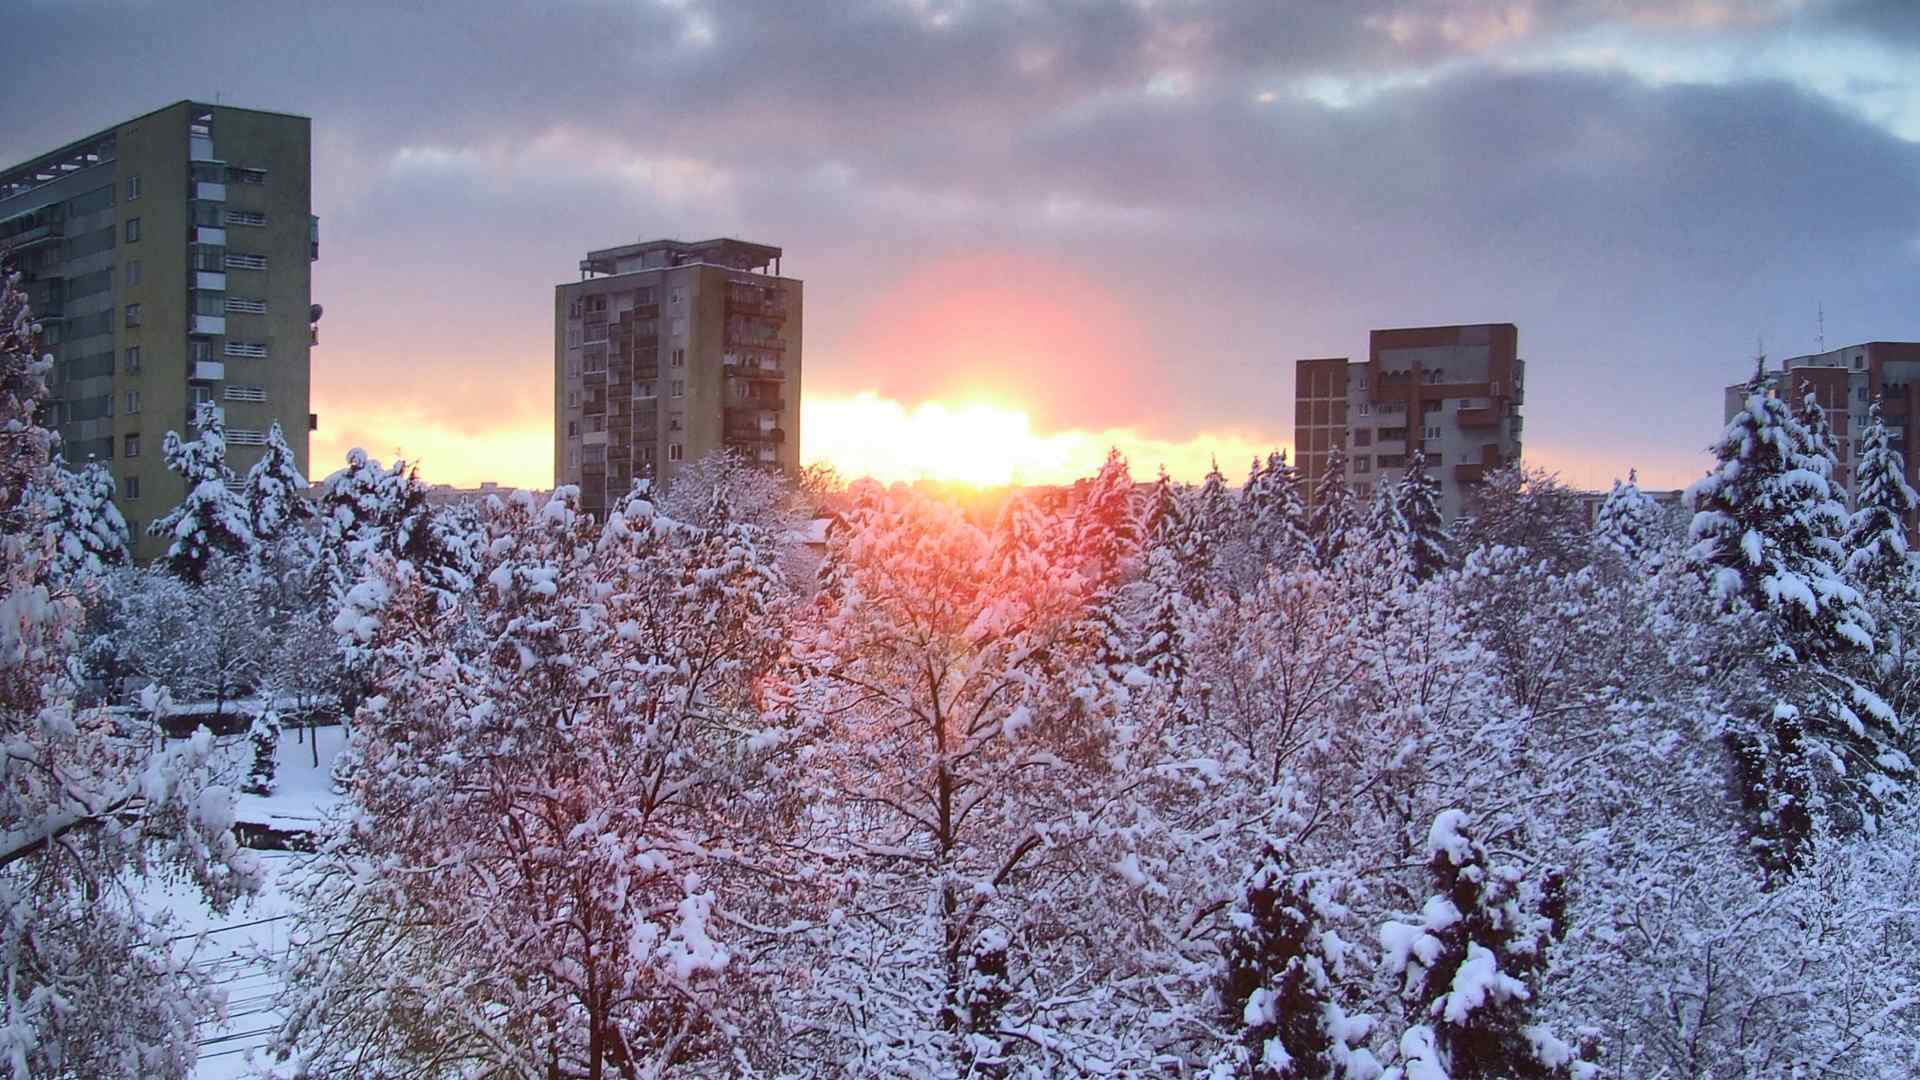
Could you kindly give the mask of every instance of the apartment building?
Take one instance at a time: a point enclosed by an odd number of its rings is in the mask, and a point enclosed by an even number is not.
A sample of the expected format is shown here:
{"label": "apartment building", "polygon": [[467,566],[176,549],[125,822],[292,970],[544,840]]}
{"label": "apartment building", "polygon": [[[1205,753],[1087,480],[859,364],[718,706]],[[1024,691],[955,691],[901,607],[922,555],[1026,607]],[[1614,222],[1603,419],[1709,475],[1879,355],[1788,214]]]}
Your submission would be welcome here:
{"label": "apartment building", "polygon": [[601,516],[641,477],[669,485],[683,464],[724,449],[769,468],[792,472],[799,462],[803,282],[779,275],[781,248],[725,238],[696,242],[654,240],[590,252],[579,264],[581,279],[555,287],[555,483],[580,486],[583,509]]}
{"label": "apartment building", "polygon": [[51,416],[69,464],[104,461],[117,477],[119,507],[135,531],[135,555],[144,559],[164,552],[165,542],[144,534],[144,526],[177,504],[185,492],[181,480],[166,469],[160,446],[168,429],[190,436],[195,403],[211,399],[225,408],[231,466],[242,473],[259,458],[271,423],[278,419],[303,471],[308,468],[310,353],[318,310],[311,305],[311,263],[318,254],[317,220],[311,215],[310,120],[304,117],[182,100],[0,171],[0,258],[20,272],[53,357]]}
{"label": "apartment building", "polygon": [[1429,474],[1440,482],[1442,512],[1450,522],[1467,511],[1474,487],[1489,470],[1520,459],[1525,362],[1517,356],[1517,327],[1506,323],[1372,330],[1367,361],[1356,363],[1345,357],[1296,361],[1295,448],[1309,498],[1333,448],[1345,447],[1348,483],[1364,498],[1371,498],[1376,483],[1398,483],[1413,452],[1424,450]]}
{"label": "apartment building", "polygon": [[[1773,394],[1786,398],[1797,413],[1810,392],[1827,414],[1836,439],[1839,462],[1838,480],[1850,490],[1871,403],[1877,400],[1893,446],[1905,456],[1908,483],[1920,484],[1920,465],[1912,451],[1920,434],[1920,342],[1874,341],[1786,359],[1779,370],[1767,373],[1767,387]],[[1745,383],[1727,386],[1724,395],[1724,419],[1729,421],[1744,407]]]}

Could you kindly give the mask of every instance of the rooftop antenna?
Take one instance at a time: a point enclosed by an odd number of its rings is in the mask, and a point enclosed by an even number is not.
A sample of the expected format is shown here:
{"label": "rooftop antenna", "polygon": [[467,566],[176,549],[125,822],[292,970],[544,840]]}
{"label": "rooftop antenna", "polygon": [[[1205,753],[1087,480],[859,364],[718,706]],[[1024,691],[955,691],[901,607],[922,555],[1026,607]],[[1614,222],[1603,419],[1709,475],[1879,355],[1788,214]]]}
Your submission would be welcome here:
{"label": "rooftop antenna", "polygon": [[1816,326],[1817,352],[1824,352],[1824,309],[1823,302],[1817,304],[1817,322]]}

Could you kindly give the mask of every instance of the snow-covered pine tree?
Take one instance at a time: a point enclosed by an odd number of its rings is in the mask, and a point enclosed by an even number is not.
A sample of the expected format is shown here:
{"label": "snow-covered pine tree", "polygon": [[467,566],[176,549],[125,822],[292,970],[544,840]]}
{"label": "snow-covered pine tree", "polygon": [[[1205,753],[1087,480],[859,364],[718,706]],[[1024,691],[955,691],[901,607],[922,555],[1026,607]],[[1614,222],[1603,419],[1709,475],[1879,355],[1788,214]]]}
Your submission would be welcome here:
{"label": "snow-covered pine tree", "polygon": [[1615,553],[1632,566],[1656,569],[1648,563],[1658,553],[1658,505],[1638,488],[1636,471],[1631,469],[1625,483],[1617,480],[1597,513],[1593,533],[1594,542],[1603,549]]}
{"label": "snow-covered pine tree", "polygon": [[1246,488],[1244,515],[1251,535],[1250,544],[1261,573],[1274,564],[1289,565],[1303,558],[1312,558],[1312,545],[1307,530],[1307,513],[1300,493],[1297,472],[1289,462],[1285,451],[1273,451],[1268,455],[1263,465],[1257,461]]}
{"label": "snow-covered pine tree", "polygon": [[1099,472],[1088,481],[1083,496],[1071,515],[1067,554],[1075,569],[1094,591],[1113,588],[1132,571],[1143,541],[1139,525],[1139,515],[1134,506],[1134,487],[1126,460],[1116,448],[1111,448]]}
{"label": "snow-covered pine tree", "polygon": [[45,527],[53,533],[54,560],[50,567],[58,581],[67,582],[98,576],[105,568],[125,564],[129,558],[129,528],[113,501],[115,486],[111,473],[101,464],[92,460],[77,472],[69,471],[63,459],[56,455],[32,497],[43,502]]}
{"label": "snow-covered pine tree", "polygon": [[1307,519],[1307,531],[1311,537],[1316,564],[1323,569],[1332,568],[1350,541],[1353,530],[1362,523],[1363,515],[1353,491],[1346,479],[1346,458],[1344,445],[1336,445],[1330,450],[1323,472],[1313,485],[1311,510]]}
{"label": "snow-covered pine tree", "polygon": [[1295,869],[1287,855],[1269,843],[1244,882],[1225,935],[1219,997],[1221,1027],[1238,1037],[1217,1056],[1210,1077],[1255,1080],[1340,1080],[1352,1076],[1376,1076],[1380,1070],[1371,1052],[1358,1045],[1372,1028],[1370,1017],[1349,1017],[1339,1003],[1336,983],[1344,974],[1348,947],[1326,924],[1344,915],[1327,880]]}
{"label": "snow-covered pine tree", "polygon": [[1801,429],[1802,451],[1811,462],[1817,463],[1817,469],[1833,488],[1833,497],[1843,503],[1847,501],[1847,494],[1838,481],[1839,463],[1837,438],[1813,388],[1803,383],[1799,409],[1795,417]]}
{"label": "snow-covered pine tree", "polygon": [[1465,811],[1450,809],[1436,816],[1428,838],[1429,869],[1435,891],[1412,922],[1388,921],[1380,929],[1384,972],[1403,978],[1402,991],[1409,1004],[1410,1030],[1422,1028],[1431,1035],[1411,1042],[1431,1048],[1446,1080],[1533,1080],[1590,1075],[1591,1067],[1577,1061],[1576,1050],[1533,1021],[1553,923],[1539,913],[1539,900],[1514,867],[1492,864]]}
{"label": "snow-covered pine tree", "polygon": [[162,445],[168,468],[182,477],[187,491],[181,503],[148,526],[149,535],[169,538],[169,547],[163,558],[170,571],[196,584],[205,578],[209,561],[218,553],[245,556],[253,551],[256,543],[236,478],[226,463],[226,446],[223,411],[210,400],[199,404],[194,421],[200,437],[189,443],[169,429]]}
{"label": "snow-covered pine tree", "polygon": [[1913,778],[1906,721],[1853,673],[1865,670],[1873,654],[1875,623],[1859,592],[1840,571],[1846,556],[1839,538],[1849,518],[1826,478],[1829,461],[1783,403],[1768,393],[1758,370],[1744,402],[1715,449],[1719,465],[1686,492],[1694,513],[1688,557],[1704,572],[1710,593],[1723,607],[1751,612],[1759,623],[1770,700],[1750,702],[1728,733],[1740,774],[1743,802],[1754,819],[1754,851],[1775,878],[1793,872],[1818,824],[1872,829],[1883,806]]}
{"label": "snow-covered pine tree", "polygon": [[243,490],[250,528],[260,547],[267,548],[277,544],[289,529],[296,528],[315,516],[314,506],[306,497],[308,482],[298,469],[294,454],[286,441],[280,423],[276,420],[270,425],[264,455],[248,470]]}
{"label": "snow-covered pine tree", "polygon": [[263,796],[272,794],[276,785],[276,754],[281,728],[280,716],[271,708],[263,708],[254,715],[247,733],[251,754],[251,764],[243,790],[249,793]]}
{"label": "snow-covered pine tree", "polygon": [[1450,565],[1450,541],[1439,504],[1439,482],[1428,474],[1424,450],[1415,450],[1393,501],[1403,530],[1403,543],[1415,581],[1426,581]]}
{"label": "snow-covered pine tree", "polygon": [[1912,595],[1916,589],[1916,572],[1906,532],[1920,503],[1920,497],[1904,478],[1904,456],[1892,445],[1877,402],[1871,405],[1855,475],[1857,508],[1852,515],[1844,540],[1846,573],[1871,596]]}

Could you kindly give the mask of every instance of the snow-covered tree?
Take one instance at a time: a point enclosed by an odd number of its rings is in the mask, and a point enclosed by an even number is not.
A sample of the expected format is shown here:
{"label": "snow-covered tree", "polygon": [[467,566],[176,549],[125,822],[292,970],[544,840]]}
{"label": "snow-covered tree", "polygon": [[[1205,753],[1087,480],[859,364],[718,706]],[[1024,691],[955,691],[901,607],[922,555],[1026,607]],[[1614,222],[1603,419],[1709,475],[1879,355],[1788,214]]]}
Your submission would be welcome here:
{"label": "snow-covered tree", "polygon": [[1893,447],[1876,401],[1872,404],[1855,473],[1857,507],[1851,517],[1844,539],[1846,573],[1871,594],[1913,593],[1916,583],[1916,573],[1906,531],[1920,505],[1920,497],[1904,478],[1905,464],[1903,454]]}
{"label": "snow-covered tree", "polygon": [[1331,567],[1345,550],[1354,530],[1363,523],[1363,511],[1346,479],[1346,458],[1344,445],[1335,445],[1329,453],[1322,474],[1313,484],[1311,510],[1308,517],[1307,530],[1313,540],[1316,563],[1323,568]]}
{"label": "snow-covered tree", "polygon": [[1428,580],[1450,564],[1450,540],[1439,504],[1439,482],[1429,475],[1424,451],[1416,450],[1392,501],[1403,532],[1401,541],[1414,579],[1421,581]]}
{"label": "snow-covered tree", "polygon": [[226,461],[226,446],[223,411],[210,400],[199,404],[194,421],[200,436],[189,443],[169,429],[162,444],[168,468],[182,477],[187,491],[181,503],[148,526],[149,535],[169,538],[169,548],[163,557],[168,569],[192,583],[204,579],[209,561],[217,554],[245,556],[257,545],[248,518],[248,506]]}
{"label": "snow-covered tree", "polygon": [[1135,507],[1134,487],[1125,458],[1115,449],[1110,449],[1101,469],[1087,482],[1071,515],[1063,555],[1070,560],[1093,591],[1111,590],[1132,572],[1143,542],[1139,513]]}
{"label": "snow-covered tree", "polygon": [[125,564],[129,558],[129,527],[114,503],[115,485],[111,474],[101,463],[90,461],[78,471],[69,471],[63,459],[55,456],[42,484],[34,489],[30,497],[44,502],[43,519],[52,532],[55,555],[52,571],[63,581],[95,577],[106,568]]}
{"label": "snow-covered tree", "polygon": [[1873,654],[1875,623],[1859,592],[1840,572],[1846,555],[1840,539],[1849,519],[1828,480],[1830,451],[1824,450],[1756,377],[1716,449],[1719,465],[1686,493],[1694,510],[1689,557],[1706,575],[1710,594],[1724,606],[1750,615],[1759,628],[1758,646],[1768,663],[1771,700],[1752,701],[1730,728],[1743,794],[1754,820],[1756,854],[1778,875],[1792,871],[1815,830],[1825,825],[1872,828],[1878,814],[1912,777],[1913,765],[1907,755],[1907,723],[1858,676]]}
{"label": "snow-covered tree", "polygon": [[[212,782],[208,764],[213,745],[204,731],[181,747],[163,748],[142,732],[130,738],[106,713],[77,708],[71,649],[80,613],[75,597],[47,569],[56,555],[41,517],[45,507],[23,496],[46,485],[52,434],[38,424],[51,360],[37,352],[37,330],[14,275],[0,284],[0,720],[0,972],[7,990],[0,998],[0,1056],[16,1076],[187,1076],[197,1059],[196,1023],[217,1008],[218,996],[199,968],[183,959],[163,913],[151,910],[141,895],[145,876],[163,870],[197,885],[217,913],[258,884],[257,865],[232,837],[232,793]],[[165,704],[161,694],[147,701],[149,713]]]}
{"label": "snow-covered tree", "polygon": [[1479,484],[1472,486],[1466,516],[1454,526],[1453,533],[1458,539],[1457,549],[1462,555],[1481,547],[1501,546],[1523,548],[1568,570],[1583,565],[1589,556],[1584,512],[1576,493],[1560,482],[1556,474],[1517,462],[1490,470]]}
{"label": "snow-covered tree", "polygon": [[1299,559],[1312,557],[1312,545],[1307,529],[1307,512],[1301,496],[1297,471],[1288,461],[1284,450],[1269,453],[1263,464],[1256,460],[1243,493],[1244,518],[1257,574],[1276,563],[1289,564]]}
{"label": "snow-covered tree", "polygon": [[1657,557],[1659,548],[1659,509],[1657,503],[1639,489],[1636,471],[1631,470],[1625,483],[1617,480],[1597,513],[1593,533],[1593,540],[1601,549],[1613,552],[1631,566],[1646,567]]}
{"label": "snow-covered tree", "polygon": [[[1412,922],[1386,921],[1380,933],[1385,971],[1401,978],[1413,1024],[1431,1035],[1412,1039],[1410,1044],[1432,1050],[1430,1060],[1448,1080],[1515,1080],[1575,1075],[1576,1050],[1535,1022],[1538,982],[1554,926],[1538,913],[1538,901],[1515,868],[1492,863],[1464,810],[1446,810],[1435,818],[1427,845],[1434,892]],[[1421,1075],[1409,1067],[1408,1080]]]}
{"label": "snow-covered tree", "polygon": [[412,563],[376,548],[335,625],[378,655],[376,687],[356,716],[350,794],[356,811],[305,889],[307,946],[296,956],[281,1049],[309,1076],[392,1075],[410,1069],[595,1078],[750,1070],[745,1028],[777,1019],[753,1002],[761,971],[743,954],[767,928],[789,924],[788,897],[808,888],[794,860],[807,825],[778,768],[793,752],[783,734],[761,730],[757,696],[784,634],[764,533],[710,506],[707,525],[671,522],[634,497],[598,526],[578,510],[576,491],[563,487],[545,505],[520,492],[489,511],[481,587],[447,600]]}
{"label": "snow-covered tree", "polygon": [[271,795],[276,785],[276,755],[281,729],[280,715],[271,707],[264,707],[257,712],[250,724],[247,735],[251,757],[248,775],[242,790],[252,794]]}
{"label": "snow-covered tree", "polygon": [[248,470],[243,489],[243,497],[251,532],[260,547],[268,548],[278,543],[288,531],[300,527],[315,516],[315,508],[306,496],[308,482],[298,469],[293,451],[287,443],[279,423],[276,419],[269,428],[264,455]]}
{"label": "snow-covered tree", "polygon": [[1229,922],[1219,994],[1222,1026],[1239,1036],[1215,1062],[1209,1076],[1267,1080],[1369,1080],[1381,1072],[1376,1059],[1362,1044],[1372,1027],[1371,1017],[1348,1015],[1342,1006],[1337,983],[1346,976],[1350,948],[1328,924],[1347,914],[1339,904],[1334,882],[1298,870],[1277,847],[1264,850],[1244,885]]}

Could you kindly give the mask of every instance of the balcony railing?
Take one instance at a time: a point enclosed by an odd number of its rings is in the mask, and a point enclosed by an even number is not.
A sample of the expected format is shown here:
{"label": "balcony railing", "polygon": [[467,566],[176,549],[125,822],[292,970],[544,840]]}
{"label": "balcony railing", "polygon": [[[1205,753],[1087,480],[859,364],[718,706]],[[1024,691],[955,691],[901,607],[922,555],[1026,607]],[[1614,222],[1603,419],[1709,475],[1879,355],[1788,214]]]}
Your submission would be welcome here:
{"label": "balcony railing", "polygon": [[208,382],[225,380],[224,365],[223,361],[207,360],[192,361],[189,377],[192,381]]}
{"label": "balcony railing", "polygon": [[777,445],[784,443],[785,433],[784,429],[778,427],[766,429],[756,427],[750,428],[735,426],[728,426],[723,430],[724,440],[732,442],[765,443]]}
{"label": "balcony railing", "polygon": [[189,331],[195,334],[217,335],[226,334],[226,321],[224,316],[195,314],[192,319]]}

